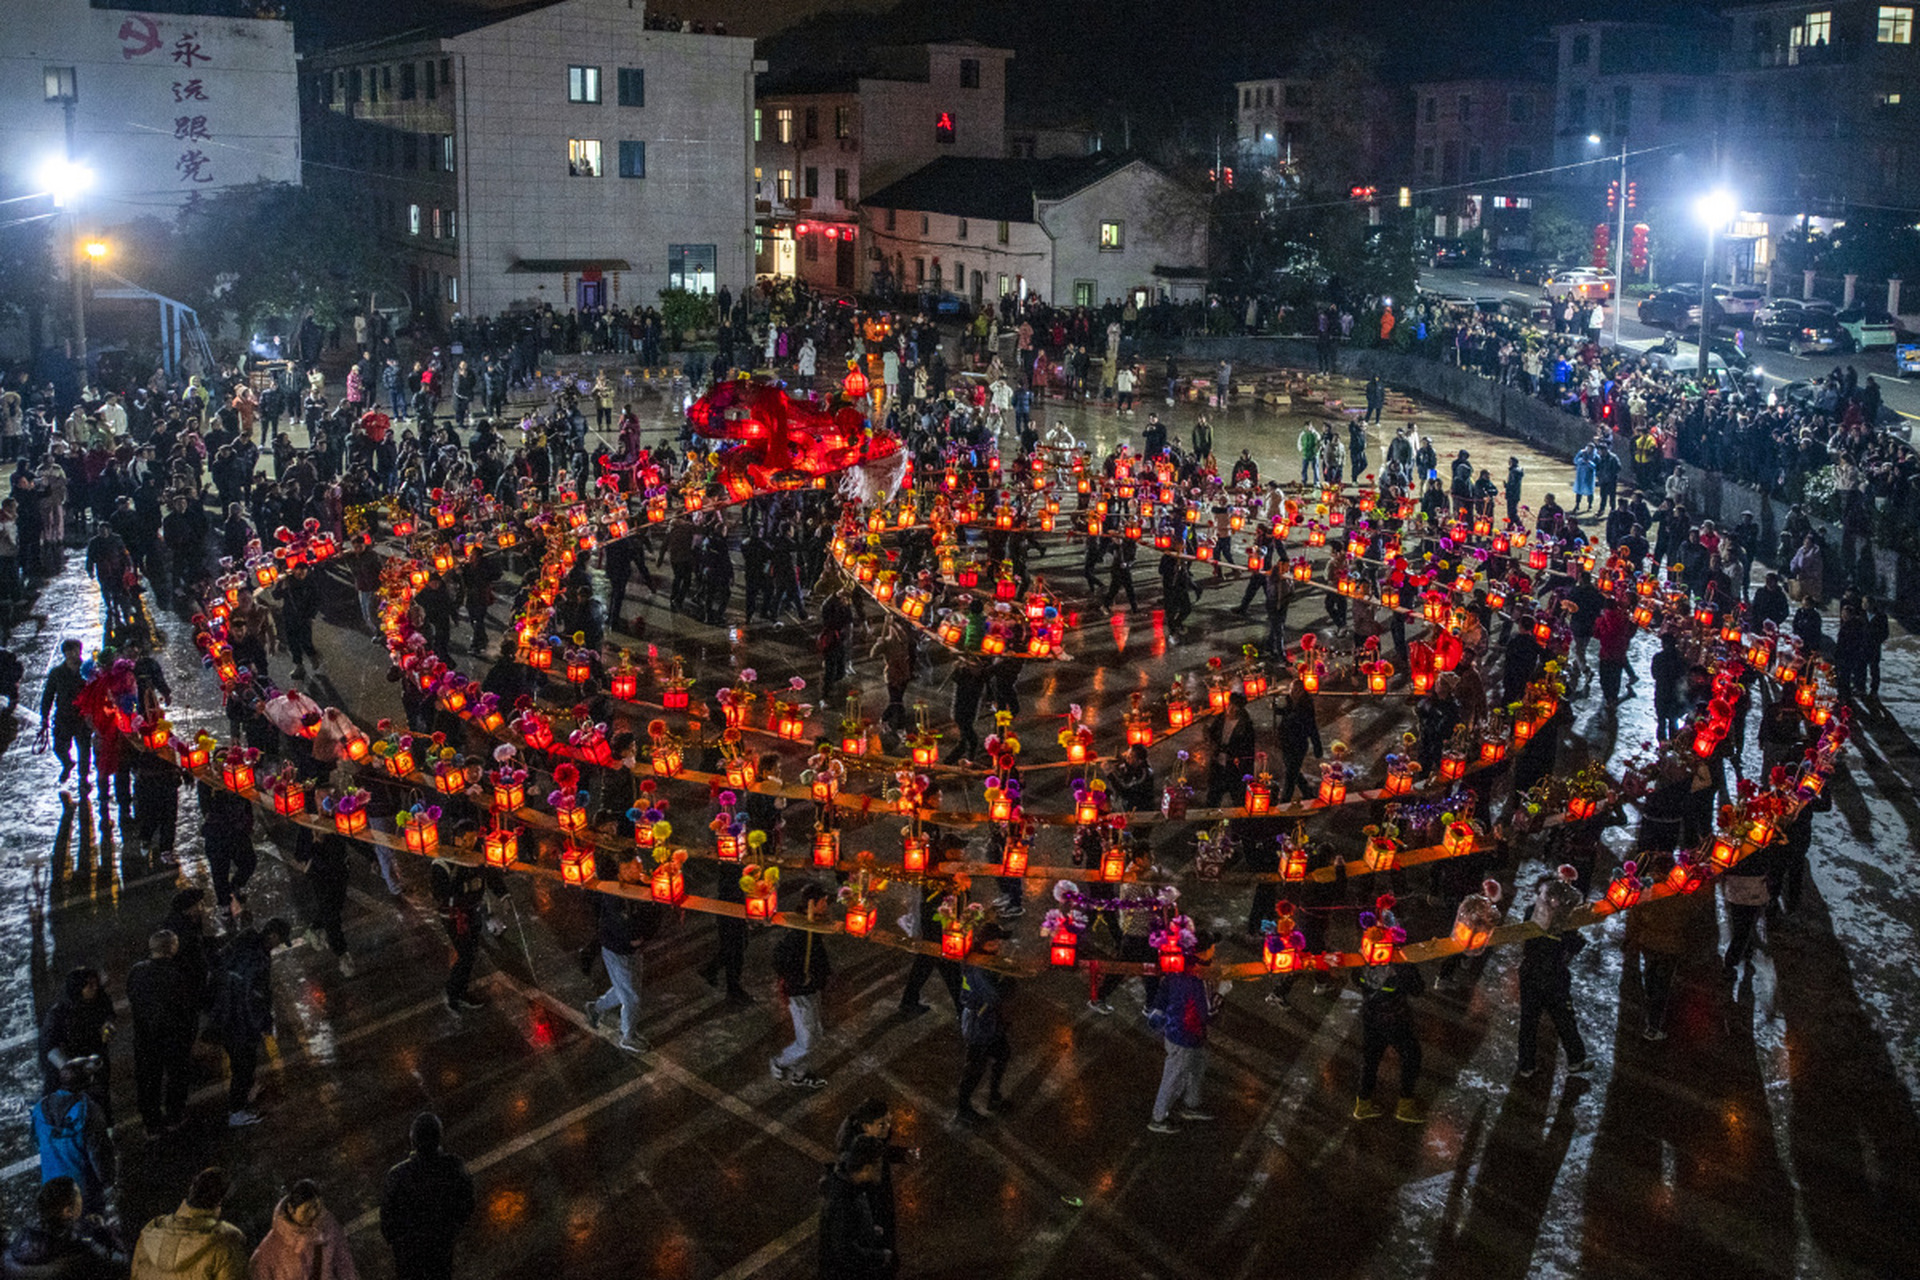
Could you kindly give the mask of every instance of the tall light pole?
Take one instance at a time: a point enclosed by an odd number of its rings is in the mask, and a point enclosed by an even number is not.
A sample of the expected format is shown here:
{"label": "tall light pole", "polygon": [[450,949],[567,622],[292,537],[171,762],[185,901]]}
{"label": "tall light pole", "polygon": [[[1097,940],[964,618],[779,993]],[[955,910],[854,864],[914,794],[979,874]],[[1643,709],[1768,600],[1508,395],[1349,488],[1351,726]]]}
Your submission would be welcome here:
{"label": "tall light pole", "polygon": [[44,70],[45,102],[61,106],[64,117],[65,148],[64,161],[47,166],[45,183],[57,206],[67,210],[67,263],[73,290],[73,343],[79,367],[79,385],[84,388],[87,380],[87,336],[86,332],[84,279],[77,255],[80,251],[79,198],[90,176],[79,164],[76,155],[77,71],[73,66],[48,66]]}
{"label": "tall light pole", "polygon": [[[1626,234],[1627,176],[1627,153],[1626,136],[1623,129],[1620,135],[1619,172],[1617,199],[1618,224],[1614,244],[1615,288],[1612,328],[1613,344],[1617,350],[1620,344],[1621,309],[1624,302],[1624,253]],[[1589,143],[1597,145],[1604,141],[1599,133],[1588,135]]]}
{"label": "tall light pole", "polygon": [[1697,198],[1694,210],[1705,228],[1700,306],[1701,310],[1699,348],[1698,375],[1703,387],[1708,381],[1710,372],[1709,351],[1712,324],[1710,291],[1713,273],[1713,242],[1716,231],[1733,217],[1735,210],[1734,197],[1723,189],[1717,188]]}

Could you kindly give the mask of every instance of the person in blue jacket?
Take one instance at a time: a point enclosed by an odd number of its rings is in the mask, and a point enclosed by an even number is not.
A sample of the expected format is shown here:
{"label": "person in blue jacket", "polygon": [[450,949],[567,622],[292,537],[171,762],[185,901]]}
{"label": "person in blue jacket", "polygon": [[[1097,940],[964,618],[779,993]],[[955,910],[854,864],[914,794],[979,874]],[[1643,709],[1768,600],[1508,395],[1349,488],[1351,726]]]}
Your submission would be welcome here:
{"label": "person in blue jacket", "polygon": [[[1212,964],[1217,940],[1210,932],[1200,931],[1188,951],[1184,972],[1167,975],[1161,980],[1147,1014],[1149,1023],[1163,1036],[1166,1057],[1148,1131],[1162,1134],[1176,1131],[1169,1116],[1192,1122],[1208,1122],[1215,1117],[1200,1109],[1202,1082],[1206,1059],[1207,1028],[1212,1016],[1206,982],[1193,970]],[[1176,1112],[1173,1106],[1177,1094],[1182,1104]]]}

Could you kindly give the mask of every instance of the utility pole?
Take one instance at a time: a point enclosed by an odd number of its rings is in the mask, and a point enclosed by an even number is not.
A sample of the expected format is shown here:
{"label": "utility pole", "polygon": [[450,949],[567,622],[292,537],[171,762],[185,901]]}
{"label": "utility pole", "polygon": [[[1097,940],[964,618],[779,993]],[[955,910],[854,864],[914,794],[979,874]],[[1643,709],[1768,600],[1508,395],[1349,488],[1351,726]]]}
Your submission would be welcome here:
{"label": "utility pole", "polygon": [[1628,195],[1626,134],[1623,130],[1620,137],[1618,225],[1614,248],[1616,286],[1612,322],[1613,344],[1617,351],[1620,345],[1621,311],[1624,305],[1624,274]]}

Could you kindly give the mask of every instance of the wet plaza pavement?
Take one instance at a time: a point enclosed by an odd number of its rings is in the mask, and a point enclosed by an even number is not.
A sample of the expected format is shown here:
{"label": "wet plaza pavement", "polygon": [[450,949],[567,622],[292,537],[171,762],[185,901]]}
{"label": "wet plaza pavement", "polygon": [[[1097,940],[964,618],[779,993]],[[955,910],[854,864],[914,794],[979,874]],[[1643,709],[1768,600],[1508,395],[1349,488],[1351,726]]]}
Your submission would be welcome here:
{"label": "wet plaza pavement", "polygon": [[[407,1120],[431,1106],[476,1175],[480,1204],[457,1274],[470,1277],[811,1275],[819,1173],[843,1115],[869,1094],[889,1100],[919,1161],[896,1170],[904,1274],[919,1276],[1901,1276],[1920,1258],[1920,1006],[1914,974],[1918,651],[1904,634],[1888,648],[1883,697],[1865,704],[1828,812],[1815,819],[1811,888],[1796,915],[1762,925],[1763,945],[1736,983],[1721,980],[1715,950],[1726,925],[1700,901],[1664,1044],[1639,1037],[1641,999],[1609,921],[1574,963],[1575,1003],[1595,1068],[1515,1079],[1516,949],[1495,949],[1463,967],[1468,983],[1417,1001],[1426,1125],[1351,1119],[1359,1047],[1358,994],[1294,992],[1290,1008],[1265,1002],[1267,983],[1237,985],[1214,1027],[1206,1098],[1216,1119],[1161,1136],[1145,1131],[1163,1054],[1130,983],[1102,1017],[1073,978],[1042,972],[1015,995],[1008,1113],[973,1129],[950,1122],[961,1053],[954,1014],[938,981],[920,1018],[897,1013],[907,962],[899,952],[836,938],[820,1092],[778,1085],[764,1064],[791,1036],[772,985],[766,936],[749,943],[747,1007],[727,1002],[696,973],[715,946],[712,921],[692,914],[670,926],[644,956],[647,1054],[633,1058],[587,1027],[581,1003],[601,989],[574,961],[593,926],[580,892],[520,876],[481,966],[484,1008],[456,1016],[440,1002],[448,947],[425,891],[425,864],[403,865],[404,896],[358,862],[346,920],[357,976],[303,943],[275,959],[277,1023],[257,1128],[225,1128],[222,1055],[203,1045],[190,1128],[152,1143],[134,1118],[128,1048],[115,1051],[124,1215],[135,1224],[174,1205],[194,1169],[218,1161],[236,1175],[228,1213],[257,1241],[284,1186],[313,1176],[352,1235],[363,1275],[392,1274],[373,1219],[383,1170],[404,1153]],[[21,1221],[36,1179],[26,1108],[38,1087],[32,1029],[71,965],[100,963],[119,990],[178,882],[208,883],[194,804],[183,800],[179,873],[128,858],[88,804],[65,805],[24,710],[0,740],[0,1049],[13,1083],[0,1136],[4,1220]],[[1205,593],[1188,629],[1169,634],[1143,565],[1139,613],[1083,613],[1064,662],[1027,675],[1020,690],[1035,723],[1078,703],[1114,718],[1127,701],[1258,638],[1264,625],[1232,616],[1239,585]],[[750,665],[768,682],[819,674],[809,626],[728,630],[693,624],[647,602],[644,641],[687,655],[696,678]],[[356,626],[344,592],[318,630],[324,668],[307,687],[367,723],[399,712],[380,646]],[[27,664],[30,703],[63,635],[99,642],[99,601],[74,555],[9,642]],[[1517,453],[1531,502],[1570,479],[1568,466],[1436,412],[1419,415],[1443,458],[1462,446],[1496,473]],[[176,726],[226,732],[218,694],[182,618],[161,618]],[[1297,419],[1254,405],[1214,414],[1219,457],[1250,449],[1266,475],[1296,472]],[[1653,734],[1645,692],[1608,721],[1591,684],[1580,691],[1567,757],[1618,757]],[[1323,697],[1321,733],[1375,753],[1406,725],[1404,705]],[[1229,934],[1227,959],[1251,959],[1244,890],[1198,887],[1183,904]],[[1147,420],[1051,406],[1046,413],[1101,449]],[[295,914],[266,829],[252,912]],[[1446,929],[1453,903],[1423,903],[1424,876],[1399,886],[1415,939]],[[1063,540],[1037,564],[1059,591],[1079,593],[1079,550]],[[911,693],[941,720],[949,698],[943,664],[919,676]],[[1014,951],[1038,957],[1041,884],[1031,884]],[[1529,886],[1546,866],[1525,839],[1501,878]],[[1315,595],[1294,603],[1293,626],[1328,626]],[[879,707],[879,663],[861,656],[855,674]],[[1155,834],[1181,862],[1179,825]],[[1194,411],[1161,409],[1183,437]]]}

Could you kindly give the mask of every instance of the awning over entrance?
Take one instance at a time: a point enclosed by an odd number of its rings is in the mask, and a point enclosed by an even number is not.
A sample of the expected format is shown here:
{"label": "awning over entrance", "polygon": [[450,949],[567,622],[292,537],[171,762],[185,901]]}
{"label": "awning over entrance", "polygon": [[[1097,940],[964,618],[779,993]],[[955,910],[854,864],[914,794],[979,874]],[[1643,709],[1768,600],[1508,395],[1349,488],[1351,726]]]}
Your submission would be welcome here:
{"label": "awning over entrance", "polygon": [[507,269],[509,273],[532,274],[572,274],[577,275],[590,272],[625,271],[632,270],[627,260],[615,258],[572,258],[568,259],[518,259]]}

